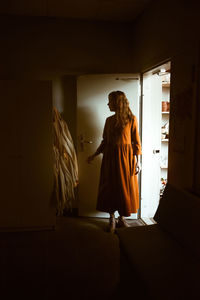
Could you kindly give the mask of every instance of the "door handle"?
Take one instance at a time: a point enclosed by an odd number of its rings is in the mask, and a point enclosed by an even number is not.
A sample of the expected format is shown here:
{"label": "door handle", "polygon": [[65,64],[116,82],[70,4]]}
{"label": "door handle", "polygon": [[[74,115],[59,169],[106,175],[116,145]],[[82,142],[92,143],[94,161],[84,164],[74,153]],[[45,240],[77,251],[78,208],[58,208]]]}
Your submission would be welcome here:
{"label": "door handle", "polygon": [[154,149],[153,151],[153,155],[154,154],[160,153],[160,150],[158,149]]}
{"label": "door handle", "polygon": [[84,151],[84,144],[91,144],[94,142],[90,140],[85,140],[83,134],[80,134],[80,145],[81,151]]}

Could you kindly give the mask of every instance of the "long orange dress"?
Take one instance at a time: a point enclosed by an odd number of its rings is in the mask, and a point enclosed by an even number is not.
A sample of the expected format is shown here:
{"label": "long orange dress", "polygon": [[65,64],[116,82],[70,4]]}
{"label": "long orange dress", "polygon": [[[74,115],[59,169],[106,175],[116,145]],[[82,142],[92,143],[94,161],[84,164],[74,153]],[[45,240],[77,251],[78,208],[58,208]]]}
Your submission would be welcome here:
{"label": "long orange dress", "polygon": [[103,139],[96,153],[103,153],[98,194],[97,205],[97,210],[111,213],[117,210],[121,216],[130,216],[131,213],[136,213],[139,207],[139,193],[137,177],[135,174],[135,155],[141,155],[141,145],[139,136],[137,118],[133,116],[132,120],[127,124],[120,135],[115,134],[114,128],[115,120],[115,115],[107,118],[105,124],[103,134]]}

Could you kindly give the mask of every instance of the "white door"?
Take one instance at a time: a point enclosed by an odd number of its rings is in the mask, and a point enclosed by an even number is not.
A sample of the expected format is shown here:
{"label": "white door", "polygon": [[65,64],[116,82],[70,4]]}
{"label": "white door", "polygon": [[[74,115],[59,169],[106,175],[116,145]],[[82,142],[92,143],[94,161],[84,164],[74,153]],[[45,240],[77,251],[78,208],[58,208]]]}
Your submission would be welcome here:
{"label": "white door", "polygon": [[[108,214],[96,211],[96,204],[102,155],[97,156],[95,160],[90,165],[86,163],[86,158],[90,155],[94,153],[101,142],[104,124],[107,117],[112,114],[107,106],[108,100],[108,95],[111,91],[118,90],[125,92],[130,103],[130,107],[139,120],[139,89],[140,83],[138,74],[116,74],[112,75],[94,75],[82,76],[78,78],[77,85],[77,135],[78,139],[77,144],[79,168],[79,173],[80,181],[78,189],[79,209],[79,215],[83,216],[100,217],[108,217]],[[132,217],[137,217],[134,213]]]}
{"label": "white door", "polygon": [[151,71],[150,73],[145,73],[143,77],[143,87],[142,120],[142,161],[141,184],[141,218],[152,218],[154,215],[158,205],[160,197],[160,161],[161,139],[161,112],[162,90],[162,83],[161,76],[155,74],[153,75]]}

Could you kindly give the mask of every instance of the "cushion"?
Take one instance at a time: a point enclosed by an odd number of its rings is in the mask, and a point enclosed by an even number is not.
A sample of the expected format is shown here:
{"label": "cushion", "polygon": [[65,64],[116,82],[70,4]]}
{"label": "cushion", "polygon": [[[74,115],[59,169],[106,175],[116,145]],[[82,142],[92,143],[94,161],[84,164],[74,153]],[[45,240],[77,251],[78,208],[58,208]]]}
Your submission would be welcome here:
{"label": "cushion", "polygon": [[165,233],[157,223],[153,225],[136,227],[132,227],[124,229],[118,229],[117,232],[119,238],[121,251],[122,255],[125,255],[132,269],[129,275],[129,278],[135,272],[142,279],[144,287],[148,290],[150,296],[154,299],[171,300],[176,299],[194,299],[199,287],[198,279],[199,265],[197,266],[195,259],[191,256],[174,240],[170,236],[166,231]]}
{"label": "cushion", "polygon": [[194,253],[200,257],[200,219],[199,215],[200,209],[200,197],[196,196],[190,192],[176,188],[172,185],[168,184],[165,189],[164,193],[157,210],[154,218],[159,225],[165,230],[169,233],[180,243],[190,251]]}

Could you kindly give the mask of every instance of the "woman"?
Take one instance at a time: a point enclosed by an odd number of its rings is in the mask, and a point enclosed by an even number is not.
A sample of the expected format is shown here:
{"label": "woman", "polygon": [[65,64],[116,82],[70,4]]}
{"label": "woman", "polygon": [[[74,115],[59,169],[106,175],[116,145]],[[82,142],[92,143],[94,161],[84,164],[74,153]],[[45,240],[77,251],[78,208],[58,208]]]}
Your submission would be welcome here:
{"label": "woman", "polygon": [[136,117],[132,113],[130,109],[128,100],[122,91],[114,91],[109,94],[108,98],[109,100],[108,104],[110,111],[115,111],[115,114],[107,118],[105,124],[103,134],[103,139],[100,145],[94,154],[88,157],[87,162],[90,163],[95,157],[101,153],[103,153],[103,157],[101,169],[97,205],[97,210],[107,212],[110,214],[109,228],[111,233],[115,231],[116,223],[114,212],[118,210],[119,216],[117,226],[129,227],[124,218],[132,213],[137,213],[139,206],[139,193],[138,188],[137,175],[140,170],[138,157],[141,153],[141,145],[138,130],[138,126]]}

